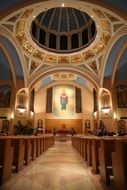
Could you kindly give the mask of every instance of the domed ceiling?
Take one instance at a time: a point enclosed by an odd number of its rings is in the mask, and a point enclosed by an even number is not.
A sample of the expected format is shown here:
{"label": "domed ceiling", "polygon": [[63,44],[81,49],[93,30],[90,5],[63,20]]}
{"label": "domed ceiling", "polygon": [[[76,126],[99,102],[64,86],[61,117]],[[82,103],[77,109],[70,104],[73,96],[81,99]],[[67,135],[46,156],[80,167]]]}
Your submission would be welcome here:
{"label": "domed ceiling", "polygon": [[77,32],[79,32],[81,28],[85,27],[88,23],[89,25],[90,20],[92,20],[89,15],[84,12],[81,11],[77,9],[70,7],[57,7],[50,9],[39,14],[33,21],[40,25],[40,27],[44,27],[51,32],[54,32],[58,34],[62,32],[69,33],[75,30]]}
{"label": "domed ceiling", "polygon": [[31,28],[31,34],[34,41],[40,46],[47,49],[47,50],[52,51],[59,53],[64,52],[69,53],[76,50],[81,50],[79,49],[84,48],[90,44],[94,40],[96,33],[96,28],[95,23],[91,17],[87,14],[84,12],[74,8],[70,7],[57,7],[50,9],[41,13],[33,20]]}
{"label": "domed ceiling", "polygon": [[[0,21],[1,25],[1,34],[8,38],[12,43],[16,44],[19,55],[20,60],[22,63],[27,80],[28,86],[33,81],[39,76],[48,71],[54,71],[57,69],[64,69],[63,70],[69,69],[73,72],[75,70],[80,73],[84,73],[97,83],[100,81],[99,77],[102,71],[106,48],[110,49],[112,47],[109,46],[110,42],[114,40],[117,35],[117,31],[121,29],[126,25],[126,21],[122,18],[114,13],[104,8],[94,4],[82,1],[65,1],[65,7],[63,8],[60,1],[56,0],[57,1],[46,1],[40,2],[26,6],[10,14],[6,17]],[[45,43],[40,44],[43,39],[40,40],[40,32],[42,29],[45,34],[42,38],[47,39]],[[60,47],[62,42],[62,37],[67,40],[67,44],[66,49]],[[84,39],[84,44],[83,42],[84,32],[87,28],[88,37],[88,41]],[[48,42],[51,41],[52,37],[54,37],[56,45],[55,47]],[[77,38],[78,46],[72,46],[72,41],[76,42],[76,38]],[[79,37],[73,38],[71,37],[76,34]],[[39,33],[37,29],[39,25]],[[57,35],[60,38],[56,38]],[[71,43],[68,43],[69,39]],[[23,54],[23,60],[21,57]]]}

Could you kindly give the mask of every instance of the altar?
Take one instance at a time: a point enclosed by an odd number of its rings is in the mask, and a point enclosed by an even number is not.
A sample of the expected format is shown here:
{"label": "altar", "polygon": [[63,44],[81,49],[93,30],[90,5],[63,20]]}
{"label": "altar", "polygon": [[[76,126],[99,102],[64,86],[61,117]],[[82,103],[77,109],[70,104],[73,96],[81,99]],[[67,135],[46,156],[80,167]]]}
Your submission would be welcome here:
{"label": "altar", "polygon": [[68,134],[64,136],[64,135],[57,134],[55,137],[55,141],[66,142],[67,141],[71,141],[72,135]]}
{"label": "altar", "polygon": [[64,124],[63,123],[60,131],[59,129],[60,141],[63,142],[67,141],[67,137],[68,131],[66,128],[66,125]]}
{"label": "altar", "polygon": [[60,131],[60,135],[59,133],[60,138],[59,138],[61,142],[63,142],[67,141],[67,131]]}

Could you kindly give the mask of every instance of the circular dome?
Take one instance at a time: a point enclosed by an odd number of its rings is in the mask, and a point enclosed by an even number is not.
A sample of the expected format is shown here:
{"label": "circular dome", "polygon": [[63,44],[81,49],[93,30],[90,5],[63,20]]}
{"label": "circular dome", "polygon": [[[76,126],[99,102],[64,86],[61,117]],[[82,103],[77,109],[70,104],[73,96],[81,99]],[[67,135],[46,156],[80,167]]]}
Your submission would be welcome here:
{"label": "circular dome", "polygon": [[94,39],[96,35],[96,28],[95,23],[91,17],[87,14],[86,13],[74,8],[68,7],[57,7],[48,10],[39,14],[33,21],[31,27],[31,34],[33,39],[37,44],[43,48],[47,49],[47,50],[59,53],[68,53],[79,50],[88,46]]}

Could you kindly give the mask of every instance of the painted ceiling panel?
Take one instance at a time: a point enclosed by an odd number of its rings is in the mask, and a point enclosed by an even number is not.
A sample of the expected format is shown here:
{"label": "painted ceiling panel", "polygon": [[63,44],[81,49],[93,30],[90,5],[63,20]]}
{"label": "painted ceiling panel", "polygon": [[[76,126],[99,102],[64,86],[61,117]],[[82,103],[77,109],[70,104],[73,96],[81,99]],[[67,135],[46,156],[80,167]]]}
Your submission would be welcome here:
{"label": "painted ceiling panel", "polygon": [[116,73],[115,80],[127,80],[127,63],[121,67]]}
{"label": "painted ceiling panel", "polygon": [[19,57],[15,48],[11,42],[6,38],[4,36],[0,35],[0,41],[4,44],[8,51],[9,52],[14,64],[16,72],[17,78],[18,79],[23,79],[23,73]]}
{"label": "painted ceiling panel", "polygon": [[124,53],[121,58],[118,65],[116,74],[115,79],[118,80],[127,80],[127,48],[124,52]]}
{"label": "painted ceiling panel", "polygon": [[0,3],[0,10],[5,10],[12,6],[19,4],[19,3],[25,1],[23,0],[12,0],[14,1],[8,0],[1,0]]}
{"label": "painted ceiling panel", "polygon": [[124,10],[127,10],[127,0],[105,0],[105,2],[109,3],[118,7]]}
{"label": "painted ceiling panel", "polygon": [[41,80],[41,87],[42,87],[50,83],[51,85],[52,80],[50,76],[48,76],[44,78]]}
{"label": "painted ceiling panel", "polygon": [[[112,48],[111,53],[110,51],[109,57],[107,61],[106,68],[105,67],[104,77],[108,78],[112,73],[113,65],[115,61],[116,56],[120,50],[120,48],[121,48],[124,41],[127,40],[127,35],[126,35],[124,36],[123,36],[118,40],[117,41]],[[121,65],[125,64],[124,59],[122,59],[120,63]],[[119,64],[119,69],[121,67]]]}
{"label": "painted ceiling panel", "polygon": [[78,76],[76,80],[76,82],[86,87],[87,85],[87,81],[88,80],[84,79],[83,78]]}
{"label": "painted ceiling panel", "polygon": [[0,47],[0,80],[12,80],[13,78],[12,79],[12,75],[11,71],[10,66],[6,57],[2,49]]}

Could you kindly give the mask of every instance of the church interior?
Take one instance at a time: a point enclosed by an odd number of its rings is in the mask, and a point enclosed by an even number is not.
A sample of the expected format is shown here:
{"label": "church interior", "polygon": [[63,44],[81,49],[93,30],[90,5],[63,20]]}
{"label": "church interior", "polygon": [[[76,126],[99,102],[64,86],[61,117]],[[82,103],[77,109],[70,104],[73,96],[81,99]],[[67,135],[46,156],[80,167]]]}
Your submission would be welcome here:
{"label": "church interior", "polygon": [[126,0],[95,0],[12,0],[1,0],[0,3],[0,190],[7,190],[46,189],[53,190],[81,190],[85,189],[94,190],[127,190],[127,152],[127,4]]}

